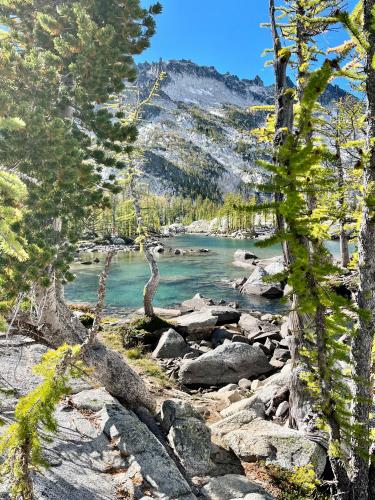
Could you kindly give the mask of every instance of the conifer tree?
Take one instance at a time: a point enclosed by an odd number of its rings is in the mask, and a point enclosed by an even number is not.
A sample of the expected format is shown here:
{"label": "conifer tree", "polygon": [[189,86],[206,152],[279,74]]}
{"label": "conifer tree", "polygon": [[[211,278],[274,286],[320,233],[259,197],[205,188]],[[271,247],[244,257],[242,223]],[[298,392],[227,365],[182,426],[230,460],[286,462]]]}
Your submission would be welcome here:
{"label": "conifer tree", "polygon": [[[104,202],[104,189],[116,190],[112,178],[102,183],[101,170],[106,166],[122,168],[123,164],[103,149],[111,145],[113,152],[136,137],[136,129],[113,121],[113,115],[103,106],[113,92],[122,92],[124,78],[133,79],[135,75],[133,56],[147,47],[155,29],[154,14],[160,12],[160,3],[146,9],[141,8],[138,0],[117,1],[87,0],[76,2],[62,2],[5,0],[0,2],[0,22],[7,30],[0,47],[1,54],[0,73],[3,94],[8,97],[13,114],[23,120],[25,127],[20,131],[8,131],[0,136],[0,149],[5,165],[15,165],[27,184],[27,213],[18,229],[19,235],[28,241],[27,251],[32,265],[27,262],[13,267],[12,280],[6,284],[7,293],[28,290],[34,307],[29,314],[21,313],[16,322],[20,330],[32,335],[37,331],[48,345],[57,347],[66,342],[70,344],[80,343],[88,333],[72,315],[63,299],[63,282],[72,278],[69,269],[82,221],[88,208]],[[137,404],[137,394],[147,407],[152,401],[142,381],[125,363],[121,357],[98,342],[97,348],[86,353],[85,361],[96,369],[97,376],[112,394],[127,399],[131,393],[132,404]],[[128,378],[133,387],[130,392],[124,381]],[[36,310],[40,313],[37,317],[30,313]]]}

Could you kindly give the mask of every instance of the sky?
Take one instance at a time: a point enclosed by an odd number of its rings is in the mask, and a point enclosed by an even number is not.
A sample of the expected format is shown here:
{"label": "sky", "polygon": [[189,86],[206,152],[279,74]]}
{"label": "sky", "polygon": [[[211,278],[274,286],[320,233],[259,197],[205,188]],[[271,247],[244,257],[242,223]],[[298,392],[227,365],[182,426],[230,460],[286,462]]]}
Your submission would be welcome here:
{"label": "sky", "polygon": [[[264,64],[267,58],[262,56],[263,50],[271,46],[271,40],[269,30],[265,28],[260,28],[260,23],[268,21],[268,0],[160,0],[163,6],[163,13],[156,18],[157,26],[157,33],[152,39],[150,48],[137,58],[137,62],[176,59],[189,59],[200,65],[213,66],[222,73],[229,72],[243,78],[253,78],[258,74],[268,85],[273,82],[273,68],[265,68]],[[323,48],[327,48],[338,44],[347,38],[344,31],[340,30],[322,39]],[[349,10],[356,4],[358,0],[346,0]],[[143,6],[148,6],[154,2],[150,0],[142,0]]]}

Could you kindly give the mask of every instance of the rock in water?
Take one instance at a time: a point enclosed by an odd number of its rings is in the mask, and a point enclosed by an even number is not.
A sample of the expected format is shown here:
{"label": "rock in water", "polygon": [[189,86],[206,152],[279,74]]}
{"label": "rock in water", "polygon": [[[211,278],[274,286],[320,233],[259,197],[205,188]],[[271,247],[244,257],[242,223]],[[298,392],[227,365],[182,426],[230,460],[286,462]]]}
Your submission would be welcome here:
{"label": "rock in water", "polygon": [[179,377],[182,384],[189,385],[222,385],[230,383],[236,383],[243,378],[255,377],[268,372],[272,369],[266,356],[260,348],[242,343],[231,343],[222,345],[194,360],[185,362],[180,368]]}
{"label": "rock in water", "polygon": [[198,311],[206,307],[214,304],[212,299],[204,298],[201,294],[197,293],[193,298],[182,302],[181,305],[181,310],[187,312],[194,311]]}
{"label": "rock in water", "polygon": [[200,415],[188,404],[182,401],[176,400],[167,400],[163,402],[161,409],[161,420],[162,426],[168,434],[168,440],[176,455],[179,459],[184,468],[190,476],[199,476],[206,475],[212,467],[210,456],[211,456],[211,434],[210,430],[203,421]]}
{"label": "rock in water", "polygon": [[280,284],[266,283],[263,279],[270,275],[266,270],[259,266],[258,266],[251,275],[247,281],[242,287],[241,292],[252,295],[257,295],[262,296],[266,298],[278,298],[283,296],[283,291]]}
{"label": "rock in water", "polygon": [[243,261],[250,261],[258,258],[256,255],[247,250],[239,249],[240,250],[236,250],[234,254],[234,260]]}
{"label": "rock in water", "polygon": [[182,357],[189,349],[187,344],[181,335],[174,330],[170,329],[163,333],[159,341],[157,346],[152,355],[154,358],[165,359],[175,358]]}
{"label": "rock in water", "polygon": [[301,432],[278,425],[270,421],[256,419],[251,422],[246,424],[245,429],[239,429],[228,433],[223,438],[225,443],[241,460],[250,462],[264,460],[268,463],[275,463],[284,468],[292,470],[296,467],[304,466],[312,464],[318,477],[323,473],[326,463],[326,451],[318,444],[310,440]]}

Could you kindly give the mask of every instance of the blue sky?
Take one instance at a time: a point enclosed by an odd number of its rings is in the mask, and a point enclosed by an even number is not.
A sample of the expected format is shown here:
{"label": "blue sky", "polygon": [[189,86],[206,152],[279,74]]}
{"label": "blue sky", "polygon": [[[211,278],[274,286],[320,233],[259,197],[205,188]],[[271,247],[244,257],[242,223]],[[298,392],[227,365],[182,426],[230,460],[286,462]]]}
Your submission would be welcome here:
{"label": "blue sky", "polygon": [[[266,59],[261,57],[263,50],[271,45],[269,30],[260,27],[261,22],[268,22],[268,0],[161,0],[163,7],[163,13],[157,17],[157,34],[153,37],[150,48],[137,58],[137,61],[158,61],[161,57],[166,60],[171,59],[190,59],[200,65],[214,66],[221,72],[229,72],[243,78],[252,78],[257,74],[269,85],[273,80],[273,68],[264,68],[264,63]],[[323,49],[338,44],[347,37],[342,30],[322,38]],[[352,8],[358,0],[347,0],[348,7]],[[143,0],[143,4],[147,6],[154,2],[150,0]]]}

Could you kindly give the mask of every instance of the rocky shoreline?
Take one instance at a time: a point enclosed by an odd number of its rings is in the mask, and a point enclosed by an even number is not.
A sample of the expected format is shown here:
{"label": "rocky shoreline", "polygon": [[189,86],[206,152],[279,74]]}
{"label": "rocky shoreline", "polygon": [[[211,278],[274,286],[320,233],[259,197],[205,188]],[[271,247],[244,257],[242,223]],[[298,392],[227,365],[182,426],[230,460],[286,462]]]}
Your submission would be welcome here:
{"label": "rocky shoreline", "polygon": [[[273,466],[292,471],[297,467],[313,467],[318,477],[324,476],[327,451],[307,434],[288,428],[290,361],[290,333],[286,317],[253,311],[239,311],[234,304],[219,304],[198,294],[174,310],[157,310],[167,324],[146,336],[133,330],[134,319],[107,321],[102,332],[104,340],[109,333],[124,345],[124,353],[139,349],[141,358],[160,367],[170,383],[160,389],[147,375],[149,388],[158,398],[158,413],[154,416],[125,407],[101,387],[95,387],[95,381],[85,378],[72,382],[73,394],[60,403],[57,411],[58,433],[44,451],[51,468],[34,475],[37,499],[48,489],[48,498],[55,499],[69,496],[71,500],[86,498],[183,499],[205,498],[215,500],[241,499],[252,500],[271,500],[279,497],[272,485],[250,474],[251,467]],[[38,378],[30,372],[33,365],[47,349],[25,337],[12,337],[8,342],[4,335],[0,340],[0,376],[15,388],[15,392],[1,397],[2,412],[6,418],[11,418],[18,397],[27,392],[38,383]]]}

